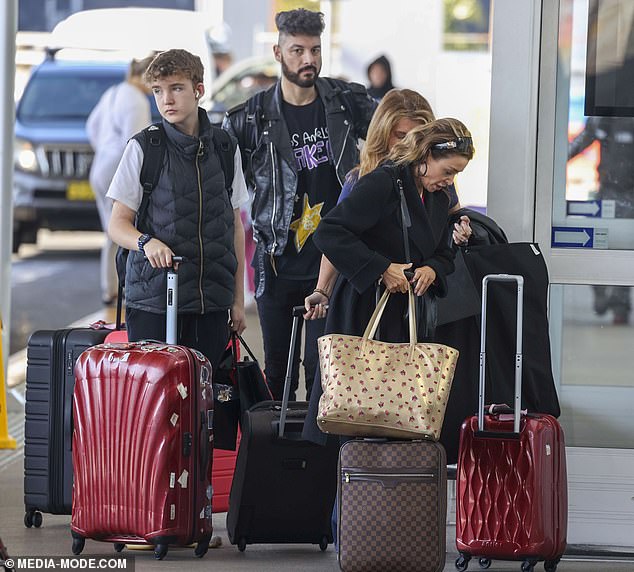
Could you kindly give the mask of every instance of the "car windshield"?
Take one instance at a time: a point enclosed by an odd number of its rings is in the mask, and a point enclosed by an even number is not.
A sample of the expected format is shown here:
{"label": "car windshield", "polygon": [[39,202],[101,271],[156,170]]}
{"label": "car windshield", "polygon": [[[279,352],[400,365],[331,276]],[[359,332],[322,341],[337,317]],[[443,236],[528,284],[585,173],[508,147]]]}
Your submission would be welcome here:
{"label": "car windshield", "polygon": [[18,111],[18,117],[22,122],[37,121],[51,121],[75,119],[85,121],[103,93],[106,89],[124,79],[124,74],[113,72],[109,74],[102,73],[93,75],[72,73],[51,75],[45,74],[37,74],[32,77],[22,97]]}

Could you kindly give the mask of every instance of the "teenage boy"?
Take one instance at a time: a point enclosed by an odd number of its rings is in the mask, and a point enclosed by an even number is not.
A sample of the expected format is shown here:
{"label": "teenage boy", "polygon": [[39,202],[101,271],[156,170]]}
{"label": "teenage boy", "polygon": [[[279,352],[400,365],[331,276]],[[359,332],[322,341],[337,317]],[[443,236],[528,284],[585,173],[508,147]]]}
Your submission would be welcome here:
{"label": "teenage boy", "polygon": [[153,94],[161,115],[166,147],[159,179],[150,196],[140,230],[134,225],[143,194],[140,177],[144,153],[142,146],[135,137],[129,141],[107,195],[115,201],[108,230],[112,240],[129,251],[126,269],[126,322],[130,340],[165,339],[166,269],[171,266],[173,255],[185,256],[186,262],[179,266],[178,335],[179,343],[198,349],[209,358],[214,368],[219,362],[229,337],[228,314],[233,329],[241,333],[245,328],[243,279],[244,271],[244,233],[239,209],[248,199],[239,150],[236,145],[234,156],[234,176],[230,191],[226,189],[218,138],[198,100],[204,94],[203,67],[200,58],[184,50],[171,50],[158,54],[148,67],[144,77]]}
{"label": "teenage boy", "polygon": [[[345,176],[358,162],[358,140],[365,138],[376,103],[361,85],[321,77],[321,36],[324,28],[323,13],[301,9],[277,13],[278,42],[274,47],[274,56],[281,65],[282,76],[275,85],[228,112],[222,127],[236,137],[243,154],[243,165],[248,184],[254,193],[252,212],[254,237],[257,245],[252,264],[255,270],[256,298],[264,345],[267,381],[275,398],[281,399],[288,356],[293,306],[302,306],[306,296],[314,291],[319,271],[320,253],[312,242],[312,236],[322,217],[336,204]],[[304,363],[307,392],[309,396],[318,363],[316,339],[323,333],[324,319],[306,323]],[[295,398],[298,366],[295,362],[291,399]]]}

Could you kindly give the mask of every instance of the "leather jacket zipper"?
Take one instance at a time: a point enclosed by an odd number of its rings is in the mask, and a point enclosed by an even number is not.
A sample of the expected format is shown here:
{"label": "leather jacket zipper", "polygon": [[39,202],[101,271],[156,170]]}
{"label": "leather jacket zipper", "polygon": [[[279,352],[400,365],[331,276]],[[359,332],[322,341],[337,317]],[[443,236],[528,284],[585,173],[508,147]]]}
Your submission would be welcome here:
{"label": "leather jacket zipper", "polygon": [[[276,276],[277,276],[277,272],[274,258],[277,245],[277,239],[275,229],[276,208],[277,172],[274,149],[273,148],[273,141],[268,142],[269,148],[269,152],[271,157],[272,173],[273,204],[273,209],[271,219],[271,228],[273,239],[273,244],[270,253],[271,265]],[[268,137],[268,129],[262,134]]]}
{"label": "leather jacket zipper", "polygon": [[347,125],[348,123],[346,134],[345,133],[342,149],[338,159],[335,166],[335,170],[337,178],[339,181],[341,186],[343,187],[344,183],[341,179],[338,171],[339,167],[346,145],[351,126],[350,123],[346,119]]}
{"label": "leather jacket zipper", "polygon": [[198,229],[198,237],[200,253],[199,278],[198,285],[201,304],[201,314],[205,314],[205,309],[203,289],[202,285],[204,268],[204,258],[202,232],[202,221],[203,199],[200,168],[199,161],[200,158],[203,154],[203,143],[199,139],[199,145],[196,157],[196,167],[199,198]]}

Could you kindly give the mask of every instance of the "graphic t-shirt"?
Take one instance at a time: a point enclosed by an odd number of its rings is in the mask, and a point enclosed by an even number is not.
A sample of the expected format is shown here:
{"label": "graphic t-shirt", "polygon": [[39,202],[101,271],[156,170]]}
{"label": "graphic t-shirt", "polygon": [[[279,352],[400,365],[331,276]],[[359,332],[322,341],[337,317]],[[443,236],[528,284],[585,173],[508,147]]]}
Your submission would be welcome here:
{"label": "graphic t-shirt", "polygon": [[282,111],[287,124],[298,173],[298,182],[287,245],[283,253],[276,262],[277,271],[279,276],[290,279],[309,279],[318,277],[321,254],[313,243],[312,236],[322,218],[336,203],[341,187],[336,175],[335,165],[329,139],[324,108],[318,96],[312,103],[302,106],[295,106],[283,101]]}

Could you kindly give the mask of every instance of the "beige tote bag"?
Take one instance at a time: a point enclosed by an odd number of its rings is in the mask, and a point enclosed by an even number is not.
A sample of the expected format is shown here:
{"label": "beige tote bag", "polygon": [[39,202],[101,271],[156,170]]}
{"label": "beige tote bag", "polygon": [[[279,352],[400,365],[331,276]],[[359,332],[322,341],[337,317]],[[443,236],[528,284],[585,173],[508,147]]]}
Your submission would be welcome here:
{"label": "beige tote bag", "polygon": [[373,339],[390,294],[386,290],[378,303],[362,337],[336,334],[319,337],[318,344],[323,394],[320,400],[317,421],[319,427],[323,432],[357,437],[385,437],[438,440],[442,426],[459,351],[443,344],[416,343],[416,321],[413,292],[411,287],[408,294],[409,314],[409,343],[386,343]]}

